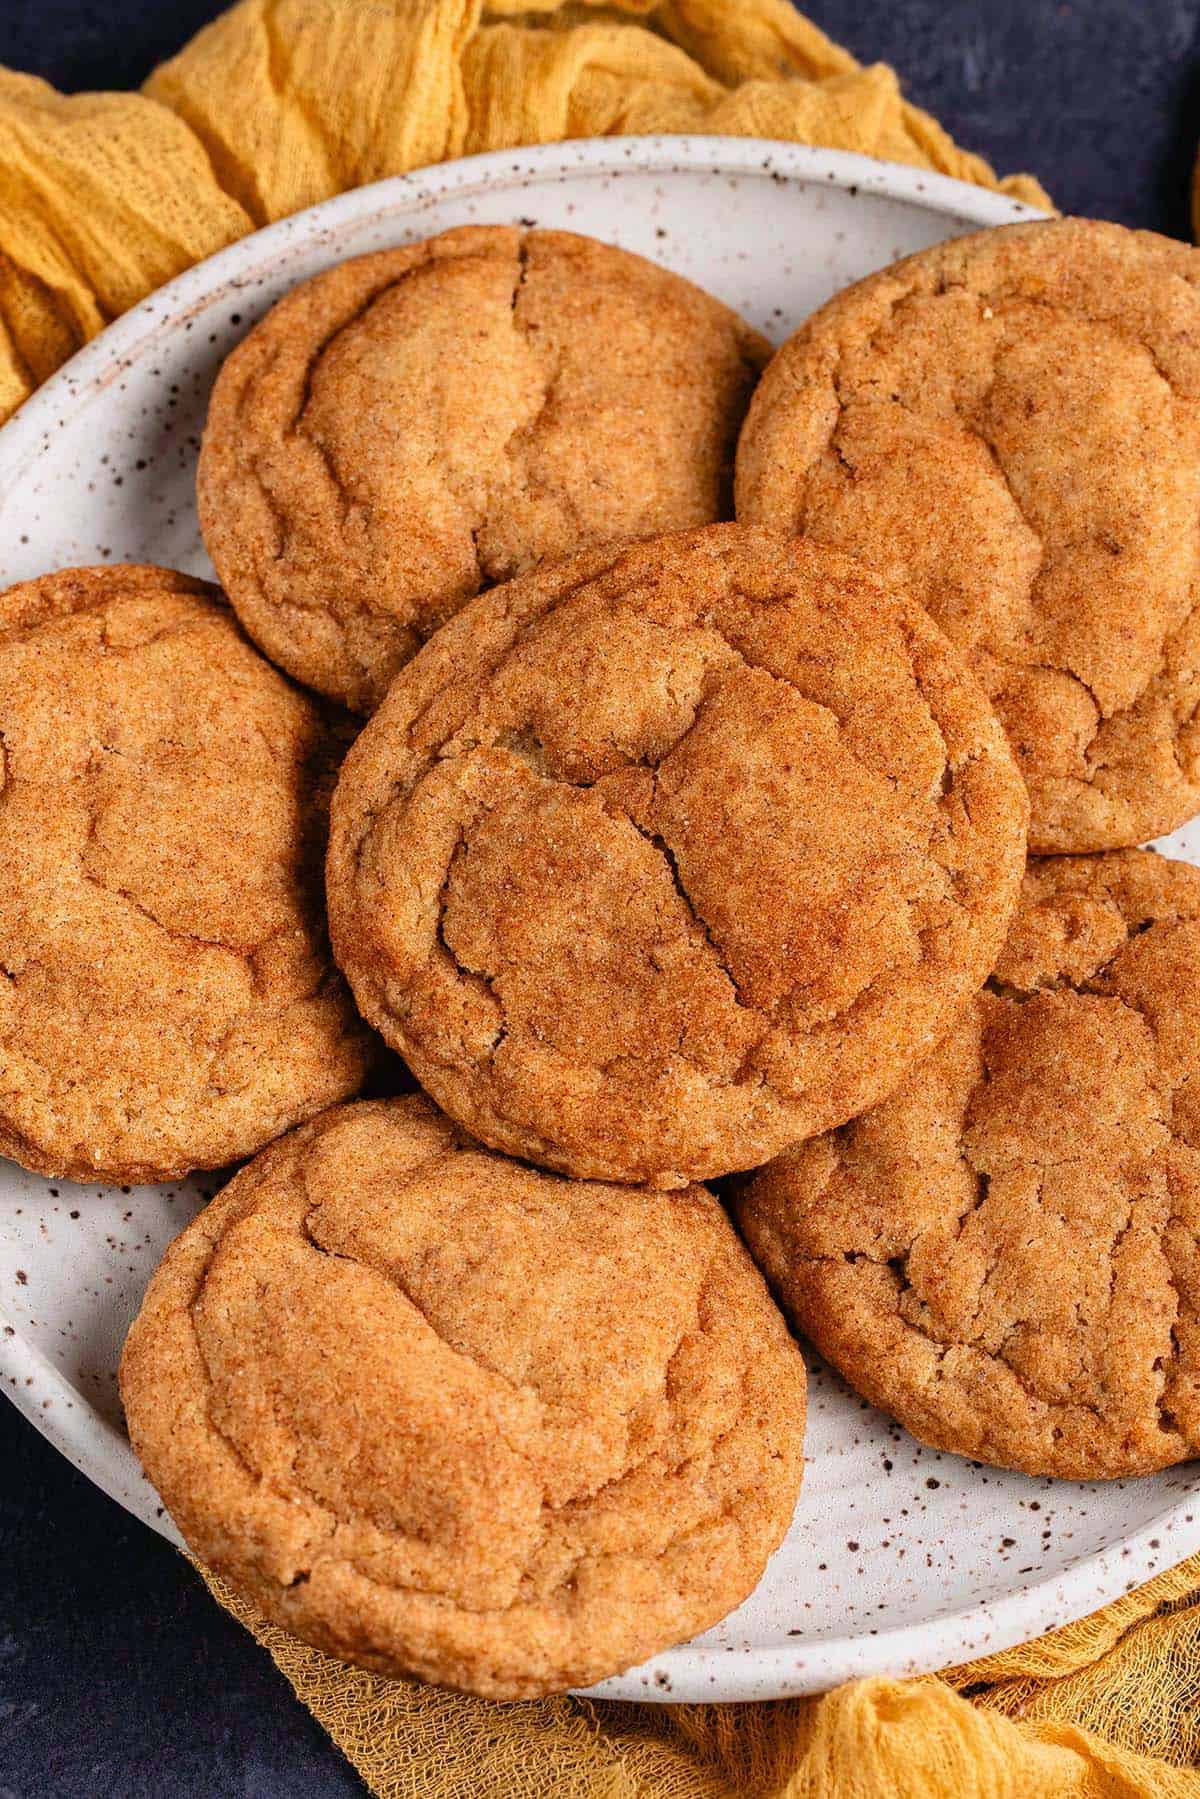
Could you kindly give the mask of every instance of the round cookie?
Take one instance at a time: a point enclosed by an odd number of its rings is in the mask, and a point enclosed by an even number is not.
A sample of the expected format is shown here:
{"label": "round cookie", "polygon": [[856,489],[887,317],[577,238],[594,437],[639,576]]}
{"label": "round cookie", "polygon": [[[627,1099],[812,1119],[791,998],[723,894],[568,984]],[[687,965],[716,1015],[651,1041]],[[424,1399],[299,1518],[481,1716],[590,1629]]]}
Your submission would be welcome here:
{"label": "round cookie", "polygon": [[1200,1453],[1200,870],[1142,850],[1030,862],[1020,909],[993,978],[933,1055],[888,1102],[838,1131],[789,1152],[749,1181],[736,1210],[743,1234],[794,1322],[861,1392],[934,1447],[1036,1474],[1088,1479],[1145,1473]]}
{"label": "round cookie", "polygon": [[329,793],[347,736],[247,644],[214,588],[164,569],[118,565],[65,571],[0,592],[0,1116],[0,1152],[39,1172],[81,1180],[154,1181],[250,1155],[286,1128],[357,1089],[367,1067],[369,1038],[331,961],[322,914],[321,869]]}
{"label": "round cookie", "polygon": [[327,889],[334,950],[363,1010],[442,1107],[485,1143],[578,1176],[675,1185],[757,1165],[801,1137],[837,1124],[888,1092],[939,1037],[993,964],[1011,914],[1023,865],[1027,798],[997,722],[959,657],[919,608],[843,556],[731,524],[573,558],[477,598],[401,674],[347,759],[333,803]]}
{"label": "round cookie", "polygon": [[799,532],[865,559],[889,578],[905,581],[950,637],[967,651],[1010,736],[1031,792],[1031,849],[1061,853],[1126,846],[1169,831],[1200,809],[1200,254],[1180,243],[1105,223],[1073,219],[1005,227],[935,246],[848,289],[815,314],[776,356],[756,393],[738,449],[737,516],[786,533]]}
{"label": "round cookie", "polygon": [[534,565],[592,545],[705,523],[731,512],[733,449],[751,389],[770,348],[732,312],[677,275],[615,247],[573,234],[492,226],[455,229],[422,243],[349,261],[298,287],[275,307],[225,363],[214,390],[199,466],[199,509],[206,545],[242,622],[264,651],[296,678],[362,712],[374,709],[399,666],[469,597]]}
{"label": "round cookie", "polygon": [[262,1153],[168,1250],[125,1345],[120,1382],[132,1439],[148,1473],[195,1553],[245,1591],[273,1621],[346,1660],[503,1699],[592,1683],[710,1625],[747,1597],[789,1525],[801,1479],[805,1402],[804,1361],[719,1205],[702,1187],[665,1197],[642,1189],[567,1182],[485,1152],[418,1096],[333,1109]]}

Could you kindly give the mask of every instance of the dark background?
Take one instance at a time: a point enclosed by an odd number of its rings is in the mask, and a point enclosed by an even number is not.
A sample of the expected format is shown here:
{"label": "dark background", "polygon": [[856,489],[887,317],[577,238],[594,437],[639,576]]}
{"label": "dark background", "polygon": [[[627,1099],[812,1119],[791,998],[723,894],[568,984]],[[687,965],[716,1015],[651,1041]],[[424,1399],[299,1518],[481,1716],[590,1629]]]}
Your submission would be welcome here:
{"label": "dark background", "polygon": [[[211,1600],[174,1551],[116,1507],[70,1468],[10,1407],[0,1402],[0,1799],[338,1799],[365,1791],[263,1653]],[[893,62],[913,99],[932,111],[962,144],[986,155],[1000,170],[1036,173],[1061,208],[1188,236],[1188,183],[1200,129],[1200,0],[809,0],[808,14],[863,59]],[[82,6],[69,0],[0,0],[0,63],[38,74],[66,89],[133,86],[220,8],[203,0],[131,0]]]}

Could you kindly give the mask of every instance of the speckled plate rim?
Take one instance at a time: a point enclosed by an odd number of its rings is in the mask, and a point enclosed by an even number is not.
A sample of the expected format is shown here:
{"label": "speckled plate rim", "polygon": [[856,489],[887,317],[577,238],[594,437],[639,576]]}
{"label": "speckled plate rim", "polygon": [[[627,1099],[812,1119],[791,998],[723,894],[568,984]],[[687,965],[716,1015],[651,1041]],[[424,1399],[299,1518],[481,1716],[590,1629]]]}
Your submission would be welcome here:
{"label": "speckled plate rim", "polygon": [[[412,172],[344,194],[245,237],[171,281],[110,326],[39,389],[0,432],[0,498],[8,496],[69,411],[115,379],[163,335],[185,328],[189,315],[222,291],[236,291],[342,228],[403,213],[409,220],[448,197],[581,178],[684,171],[820,184],[872,193],[981,227],[1044,216],[1009,197],[915,168],[772,140],[695,136],[662,138],[609,138],[495,152]],[[904,1676],[948,1667],[1025,1642],[1048,1629],[1077,1620],[1200,1549],[1200,1501],[1186,1496],[1148,1525],[1060,1573],[952,1613],[874,1634],[798,1637],[791,1646],[708,1650],[685,1644],[654,1658],[655,1676],[634,1670],[589,1690],[603,1697],[671,1702],[685,1686],[690,1697],[711,1685],[726,1699],[757,1699],[823,1691],[850,1678],[875,1673]],[[69,1461],[110,1497],[180,1548],[183,1543],[137,1464],[128,1442],[0,1312],[0,1376],[17,1377],[4,1394]]]}

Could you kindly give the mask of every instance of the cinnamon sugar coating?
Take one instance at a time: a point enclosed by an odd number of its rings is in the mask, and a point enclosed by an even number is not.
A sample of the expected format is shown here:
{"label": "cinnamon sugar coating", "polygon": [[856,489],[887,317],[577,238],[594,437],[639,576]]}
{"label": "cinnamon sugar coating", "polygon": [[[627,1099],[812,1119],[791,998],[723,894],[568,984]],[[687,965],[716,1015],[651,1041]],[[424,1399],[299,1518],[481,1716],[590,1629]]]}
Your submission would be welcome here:
{"label": "cinnamon sugar coating", "polygon": [[333,803],[328,879],[331,938],[362,1009],[442,1107],[485,1143],[576,1175],[674,1185],[756,1165],[797,1139],[840,1122],[890,1090],[941,1034],[992,965],[1010,918],[1024,857],[1026,796],[996,721],[960,659],[917,606],[845,557],[730,525],[576,557],[476,599],[403,671],[347,759]]}
{"label": "cinnamon sugar coating", "polygon": [[680,277],[626,251],[570,233],[491,226],[455,229],[421,243],[348,261],[301,285],[277,304],[227,360],[214,389],[198,474],[199,511],[206,545],[247,631],[271,658],[299,680],[361,712],[374,709],[396,670],[473,594],[549,559],[595,544],[699,524],[730,514],[733,451],[745,406],[769,347],[730,310]]}
{"label": "cinnamon sugar coating", "polygon": [[156,1274],[125,1347],[120,1382],[133,1443],[191,1547],[279,1624],[336,1655],[386,1673],[412,1675],[496,1697],[523,1697],[594,1682],[712,1624],[748,1595],[789,1524],[802,1473],[804,1362],[717,1201],[700,1187],[672,1195],[560,1180],[487,1153],[416,1096],[334,1109],[263,1152],[181,1235]]}
{"label": "cinnamon sugar coating", "polygon": [[164,569],[110,565],[53,574],[0,592],[0,1114],[0,1151],[39,1173],[120,1182],[161,1180],[252,1154],[282,1130],[359,1088],[368,1064],[371,1041],[331,960],[323,916],[321,878],[328,800],[347,732],[267,664],[244,638],[215,588]]}
{"label": "cinnamon sugar coating", "polygon": [[745,521],[807,536],[857,556],[910,589],[968,655],[1009,733],[1032,799],[1031,849],[1049,854],[1128,846],[1165,833],[1200,810],[1200,252],[1171,240],[1102,222],[1071,219],[1005,227],[936,245],[835,296],[779,351],[758,389],[738,448],[737,509]]}
{"label": "cinnamon sugar coating", "polygon": [[752,1178],[737,1208],[742,1231],[793,1321],[861,1392],[935,1447],[1039,1474],[1085,1479],[1146,1473],[1195,1456],[1200,1442],[1200,870],[1142,851],[1031,862],[1019,911],[993,978],[941,1045],[888,1102],[838,1131],[801,1146]]}

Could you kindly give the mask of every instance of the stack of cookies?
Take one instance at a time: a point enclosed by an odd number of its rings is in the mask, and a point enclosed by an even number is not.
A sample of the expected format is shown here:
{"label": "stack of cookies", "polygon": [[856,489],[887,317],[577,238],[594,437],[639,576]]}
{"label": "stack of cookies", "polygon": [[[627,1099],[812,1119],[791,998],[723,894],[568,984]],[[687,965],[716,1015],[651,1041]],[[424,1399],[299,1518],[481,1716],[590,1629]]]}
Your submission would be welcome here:
{"label": "stack of cookies", "polygon": [[1200,258],[1184,247],[1096,223],[1067,221],[995,230],[927,251],[834,298],[777,355],[719,303],[667,271],[595,241],[531,229],[472,228],[339,266],[292,292],[248,335],[217,379],[199,469],[199,517],[223,591],[159,568],[70,569],[0,594],[0,1150],[43,1174],[124,1182],[246,1163],[166,1254],[128,1339],[120,1378],[133,1443],[190,1546],[281,1624],[348,1661],[506,1698],[592,1683],[712,1624],[748,1595],[788,1527],[801,1481],[806,1372],[783,1314],[866,1396],[937,1447],[1045,1475],[1131,1475],[1200,1449],[1200,871],[1133,847],[1200,812]]}

